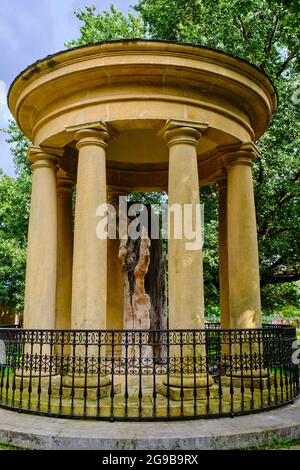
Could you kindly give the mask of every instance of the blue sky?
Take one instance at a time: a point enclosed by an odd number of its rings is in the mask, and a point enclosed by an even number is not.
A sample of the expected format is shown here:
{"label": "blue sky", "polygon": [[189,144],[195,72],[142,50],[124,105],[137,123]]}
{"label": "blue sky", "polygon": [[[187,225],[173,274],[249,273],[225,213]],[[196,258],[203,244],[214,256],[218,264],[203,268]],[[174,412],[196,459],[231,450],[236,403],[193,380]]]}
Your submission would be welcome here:
{"label": "blue sky", "polygon": [[[89,5],[95,4],[98,11],[108,10],[111,3],[119,10],[127,14],[130,5],[136,4],[136,0],[0,0],[0,128],[6,128],[10,114],[6,104],[6,94],[11,83],[22,70],[37,60],[49,54],[54,53],[64,48],[64,43],[79,36],[80,23],[74,15],[74,11]],[[8,145],[5,142],[5,135],[0,131],[0,167],[9,175],[14,175],[13,164]]]}

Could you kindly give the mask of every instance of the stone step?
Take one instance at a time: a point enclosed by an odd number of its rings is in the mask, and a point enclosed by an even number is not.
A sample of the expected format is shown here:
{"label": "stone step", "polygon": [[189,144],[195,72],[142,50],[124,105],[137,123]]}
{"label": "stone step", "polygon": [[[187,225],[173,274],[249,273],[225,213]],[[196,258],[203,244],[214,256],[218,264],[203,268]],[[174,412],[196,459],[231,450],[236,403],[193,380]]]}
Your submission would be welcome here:
{"label": "stone step", "polygon": [[[98,393],[98,388],[85,388],[76,387],[73,389],[69,387],[60,387],[60,385],[53,383],[51,387],[51,398],[59,398],[61,393],[63,398],[71,398],[73,393],[73,398],[83,400],[86,395],[86,400],[97,401],[98,397],[102,399],[111,396],[111,385],[100,387]],[[291,388],[284,386],[276,389],[275,384],[269,389],[266,388],[261,390],[255,389],[252,392],[250,388],[244,388],[243,397],[268,399],[270,397],[278,397],[278,400],[282,399],[286,399],[293,394]],[[220,388],[218,384],[209,387],[209,397],[217,400],[221,396],[231,399],[230,386]],[[38,383],[31,383],[31,397],[37,399],[41,396],[48,401],[49,384],[41,385],[40,393],[38,393]],[[11,383],[11,387],[2,389],[2,398],[8,396],[12,397],[13,395],[19,399],[21,393],[16,384],[13,390],[13,383]],[[169,387],[169,399],[176,401],[181,401],[181,391],[180,387]],[[138,398],[140,394],[140,388],[135,384],[128,387],[128,393],[129,397]],[[120,394],[124,397],[125,389],[124,383],[114,383],[114,395]],[[194,388],[184,388],[183,400],[194,400]],[[207,391],[206,387],[198,387],[197,391],[196,399],[207,400]],[[163,384],[156,384],[156,393],[167,397],[167,385]],[[142,392],[143,398],[153,396],[153,387],[149,386],[142,386]],[[233,397],[242,399],[241,387],[233,387]],[[22,396],[28,396],[28,385],[23,384]]]}
{"label": "stone step", "polygon": [[[99,392],[97,388],[73,388],[73,398],[83,400],[85,395],[87,400],[97,401],[99,393],[99,399],[103,399],[105,397],[110,397],[112,388],[111,385],[99,387]],[[33,386],[30,395],[31,399],[41,399],[48,400],[49,395],[48,391],[48,387],[41,387],[40,393],[38,393],[38,388]],[[72,398],[72,389],[68,387],[62,387],[62,399]],[[56,398],[59,399],[60,397],[60,388],[54,385],[51,389],[51,400]],[[13,395],[16,399],[19,399],[21,395],[21,391],[17,389],[13,390],[11,387],[7,393],[12,399]],[[114,387],[114,395],[121,393],[121,385],[117,383]],[[24,387],[22,393],[22,397],[28,397],[29,395],[28,388]],[[3,390],[2,396],[5,397],[6,395],[6,390]]]}
{"label": "stone step", "polygon": [[[172,400],[179,401],[184,400],[194,400],[195,398],[194,388],[183,388],[179,387],[169,386],[165,384],[161,384],[157,386],[157,392],[166,397],[168,397]],[[219,398],[219,391],[218,386],[214,385],[209,387],[199,387],[195,389],[196,394],[196,398],[202,400],[206,400],[208,395],[211,398]]]}
{"label": "stone step", "polygon": [[[222,397],[215,398],[211,397],[208,401],[202,399],[192,400],[169,400],[169,404],[165,396],[158,394],[155,400],[150,394],[143,396],[141,401],[135,396],[130,396],[127,401],[127,405],[123,394],[116,394],[113,401],[113,413],[115,417],[139,417],[139,408],[141,407],[141,416],[145,418],[155,416],[160,417],[175,416],[192,416],[195,412],[195,407],[197,415],[236,413],[253,409],[269,406],[276,403],[275,395],[269,397],[266,395],[261,397],[257,392],[253,397],[247,393],[243,396],[237,392],[233,398],[230,394],[230,390],[224,388]],[[19,407],[24,410],[36,411],[42,413],[50,413],[63,416],[83,416],[100,417],[109,419],[111,415],[111,407],[112,403],[111,398],[105,397],[100,400],[87,400],[66,398],[51,397],[51,404],[49,409],[48,398],[44,393],[39,397],[33,394],[29,397],[25,392],[22,396],[22,402],[19,404],[20,396],[17,392],[14,396],[14,401],[11,393],[6,396],[2,396],[2,403],[15,408]]]}
{"label": "stone step", "polygon": [[[229,400],[223,400],[220,406],[219,400],[213,399],[209,401],[209,405],[205,402],[199,399],[195,403],[188,401],[181,403],[177,401],[169,401],[169,406],[166,400],[157,399],[154,407],[154,403],[142,403],[139,411],[140,404],[138,400],[128,400],[126,409],[125,399],[122,396],[122,400],[114,400],[113,413],[115,417],[141,417],[152,417],[153,415],[160,417],[193,416],[196,410],[197,415],[217,414],[221,413],[226,414],[232,411],[238,414],[242,409],[242,404],[240,400],[233,400],[232,404]],[[50,413],[63,416],[81,416],[100,417],[109,419],[111,416],[111,400],[107,398],[99,401],[99,408],[95,402],[87,401],[85,405],[82,400],[73,400],[73,406],[71,400],[64,399],[60,405],[59,400],[51,400],[51,407],[48,406],[48,402],[31,400],[30,405],[30,411],[44,413]],[[9,400],[4,404],[18,408],[19,403],[15,401],[14,404]],[[250,401],[244,403],[244,410],[250,410],[251,406]],[[28,407],[28,404],[23,400],[22,407],[25,411]]]}

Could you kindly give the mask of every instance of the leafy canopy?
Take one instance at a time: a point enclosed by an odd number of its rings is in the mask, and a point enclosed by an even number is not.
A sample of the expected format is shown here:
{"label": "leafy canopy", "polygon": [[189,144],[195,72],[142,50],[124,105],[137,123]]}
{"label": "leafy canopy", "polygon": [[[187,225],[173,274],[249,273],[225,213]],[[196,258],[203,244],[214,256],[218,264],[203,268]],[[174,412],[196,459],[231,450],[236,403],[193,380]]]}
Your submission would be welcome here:
{"label": "leafy canopy", "polygon": [[26,242],[29,211],[31,180],[30,176],[24,171],[18,178],[7,177],[0,171],[0,257],[1,261],[0,266],[0,306],[12,308],[18,311],[22,311],[23,305],[24,288],[25,280]]}
{"label": "leafy canopy", "polygon": [[142,18],[139,16],[137,17],[130,12],[126,18],[122,13],[117,11],[115,7],[112,4],[109,11],[105,11],[100,14],[96,14],[96,7],[94,6],[86,7],[85,10],[78,10],[75,14],[76,16],[83,24],[80,29],[80,37],[66,43],[66,47],[74,47],[96,42],[144,37],[146,30]]}

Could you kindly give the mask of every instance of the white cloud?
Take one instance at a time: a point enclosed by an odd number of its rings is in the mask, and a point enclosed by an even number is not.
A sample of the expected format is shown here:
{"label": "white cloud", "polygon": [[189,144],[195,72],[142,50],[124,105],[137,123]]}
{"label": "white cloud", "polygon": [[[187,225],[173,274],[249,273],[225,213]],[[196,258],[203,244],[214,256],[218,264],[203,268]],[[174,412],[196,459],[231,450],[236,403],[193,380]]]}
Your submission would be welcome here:
{"label": "white cloud", "polygon": [[4,81],[0,79],[0,127],[6,127],[8,123],[8,120],[13,117],[12,116],[9,110],[7,105],[6,90],[6,85]]}
{"label": "white cloud", "polygon": [[7,46],[11,51],[15,53],[19,50],[19,41],[18,41],[16,36],[16,32],[11,29],[13,28],[9,28],[3,21],[0,24],[0,40],[3,45],[4,43],[6,48]]}
{"label": "white cloud", "polygon": [[[14,175],[14,169],[13,164],[12,157],[10,153],[9,146],[6,141],[6,137],[7,137],[5,133],[0,131],[0,167],[8,174],[12,176]],[[8,124],[8,120],[13,117],[12,116],[7,106],[6,95],[6,90],[7,90],[5,82],[2,80],[0,80],[0,128],[7,128]]]}
{"label": "white cloud", "polygon": [[6,86],[4,81],[2,80],[0,80],[0,107],[6,104]]}

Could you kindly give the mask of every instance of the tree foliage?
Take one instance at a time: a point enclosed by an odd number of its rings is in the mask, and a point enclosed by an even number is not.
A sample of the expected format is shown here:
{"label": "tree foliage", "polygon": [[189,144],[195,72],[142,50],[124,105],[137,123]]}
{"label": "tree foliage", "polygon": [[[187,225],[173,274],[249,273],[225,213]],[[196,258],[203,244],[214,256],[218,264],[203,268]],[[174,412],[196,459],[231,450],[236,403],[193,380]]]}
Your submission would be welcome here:
{"label": "tree foliage", "polygon": [[182,42],[189,42],[219,49],[248,60],[256,65],[274,79],[280,77],[284,71],[290,70],[296,63],[299,68],[300,34],[300,9],[298,0],[291,1],[279,0],[140,0],[135,8],[141,14],[150,35],[154,39],[172,40]]}
{"label": "tree foliage", "polygon": [[27,238],[27,230],[29,217],[30,197],[31,187],[30,166],[26,158],[29,141],[24,135],[13,120],[9,121],[8,129],[0,131],[7,133],[7,141],[10,145],[10,150],[13,157],[16,177],[10,177],[6,175],[0,169],[0,257],[1,261],[0,266],[0,306],[8,307],[18,312],[22,312],[24,301],[25,273]]}
{"label": "tree foliage", "polygon": [[265,286],[262,290],[262,303],[264,307],[264,311],[266,315],[275,316],[280,316],[290,318],[297,316],[299,316],[299,291],[300,287],[297,283],[293,282],[294,283],[269,284]]}
{"label": "tree foliage", "polygon": [[25,271],[27,227],[28,223],[31,181],[30,176],[25,171],[17,178],[13,178],[0,173],[0,257],[1,261],[0,266],[0,305],[2,305],[21,311],[23,306],[24,287]]}
{"label": "tree foliage", "polygon": [[18,177],[23,175],[23,171],[29,175],[31,174],[30,168],[30,164],[27,159],[27,153],[28,147],[30,143],[29,139],[25,136],[17,125],[15,121],[11,119],[6,130],[2,130],[3,133],[4,131],[7,135],[6,143],[10,144],[10,151],[12,155],[14,164],[15,172]]}
{"label": "tree foliage", "polygon": [[117,40],[143,37],[145,35],[146,31],[144,24],[140,16],[137,17],[130,12],[127,17],[120,13],[112,4],[109,11],[105,11],[99,14],[96,14],[96,6],[87,7],[83,10],[78,10],[75,14],[76,16],[83,24],[80,29],[80,37],[65,44],[68,48],[97,42],[113,40]]}

